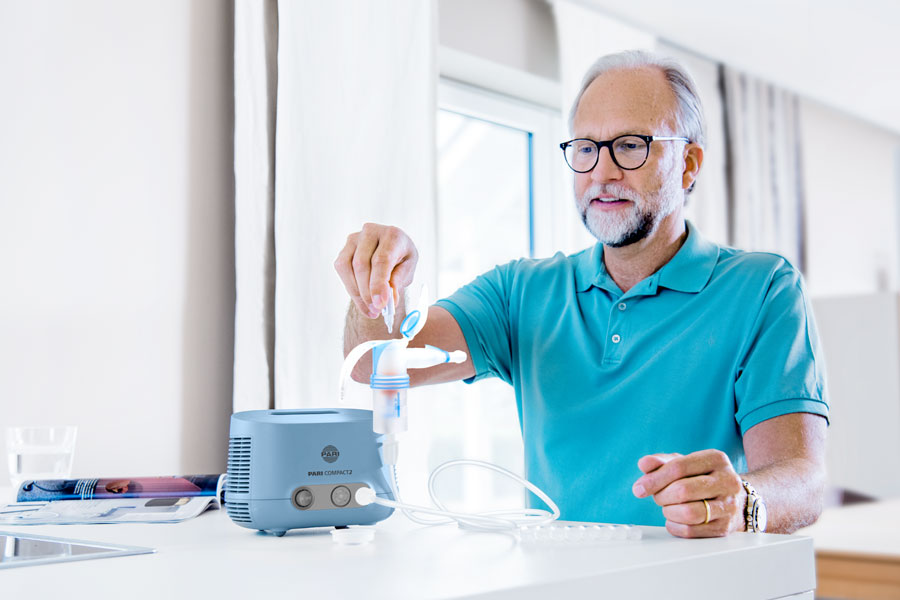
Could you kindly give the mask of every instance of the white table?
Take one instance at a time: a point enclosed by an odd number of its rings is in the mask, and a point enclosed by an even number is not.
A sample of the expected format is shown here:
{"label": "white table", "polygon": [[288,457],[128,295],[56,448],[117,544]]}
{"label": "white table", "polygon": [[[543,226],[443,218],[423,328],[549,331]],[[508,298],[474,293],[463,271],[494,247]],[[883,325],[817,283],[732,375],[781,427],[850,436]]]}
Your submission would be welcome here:
{"label": "white table", "polygon": [[234,525],[223,511],[212,511],[180,524],[2,527],[36,534],[157,548],[156,554],[111,558],[0,570],[0,598],[33,598],[35,591],[58,585],[62,598],[95,598],[101,596],[174,600],[178,598],[263,598],[446,599],[455,598],[510,599],[604,598],[729,599],[813,598],[815,579],[812,539],[796,536],[737,534],[721,539],[688,540],[673,538],[662,528],[644,527],[641,541],[523,544],[506,535],[466,532],[453,526],[421,527],[396,514],[378,525],[374,542],[360,546],[335,545],[327,530],[295,530],[278,539]]}

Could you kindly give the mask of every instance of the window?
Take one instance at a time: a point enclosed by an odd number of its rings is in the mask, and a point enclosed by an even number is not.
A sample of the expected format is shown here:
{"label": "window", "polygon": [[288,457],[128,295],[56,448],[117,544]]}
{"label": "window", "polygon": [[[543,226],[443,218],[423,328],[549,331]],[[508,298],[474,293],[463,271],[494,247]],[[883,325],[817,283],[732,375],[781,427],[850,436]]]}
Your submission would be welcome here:
{"label": "window", "polygon": [[[437,117],[438,205],[437,210],[438,288],[435,297],[444,297],[496,265],[525,256],[544,257],[565,246],[560,238],[570,220],[578,224],[570,198],[564,198],[565,172],[557,146],[563,135],[559,112],[444,79],[439,86],[439,107]],[[488,461],[523,474],[523,450],[513,389],[494,377],[470,386],[461,382],[411,390],[410,435],[414,442],[403,447],[423,450],[417,455],[402,457],[401,477],[409,477],[400,490],[405,501],[427,504],[427,487],[412,477],[424,477],[445,460],[472,458]],[[523,506],[525,495],[521,486],[483,469],[464,467],[442,473],[435,488],[451,509],[470,511]]]}

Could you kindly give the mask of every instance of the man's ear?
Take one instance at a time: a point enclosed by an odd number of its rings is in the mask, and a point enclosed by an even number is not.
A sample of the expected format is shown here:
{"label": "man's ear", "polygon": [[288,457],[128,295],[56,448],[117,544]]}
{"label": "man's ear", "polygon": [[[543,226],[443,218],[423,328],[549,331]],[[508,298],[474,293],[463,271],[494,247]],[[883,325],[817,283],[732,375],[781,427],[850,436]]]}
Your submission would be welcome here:
{"label": "man's ear", "polygon": [[698,145],[690,143],[685,146],[684,153],[684,169],[682,179],[682,188],[687,191],[693,184],[700,170],[703,160],[703,149]]}

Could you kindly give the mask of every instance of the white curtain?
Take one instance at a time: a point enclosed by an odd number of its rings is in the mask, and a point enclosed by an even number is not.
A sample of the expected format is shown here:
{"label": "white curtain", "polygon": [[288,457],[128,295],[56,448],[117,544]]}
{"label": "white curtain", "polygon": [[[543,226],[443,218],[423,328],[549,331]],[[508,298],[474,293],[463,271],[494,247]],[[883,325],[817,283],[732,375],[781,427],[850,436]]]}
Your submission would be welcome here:
{"label": "white curtain", "polygon": [[276,93],[277,85],[278,12],[276,0],[240,0],[235,3],[235,47],[234,51],[235,89],[234,161],[235,181],[235,235],[236,291],[233,408],[237,411],[271,407],[274,397],[274,326],[275,263],[274,226]]}
{"label": "white curtain", "polygon": [[721,67],[725,96],[725,117],[730,155],[729,161],[731,206],[730,211],[731,242],[742,249],[778,252],[802,271],[805,267],[805,232],[803,179],[798,100],[795,95],[728,67]]}
{"label": "white curtain", "polygon": [[[259,185],[249,191],[238,184],[238,205],[252,204],[247,222],[238,211],[238,269],[251,269],[249,277],[239,275],[236,329],[249,331],[243,336],[236,335],[236,343],[249,342],[235,352],[235,410],[250,408],[247,398],[255,398],[254,407],[314,407],[333,406],[336,402],[347,296],[332,264],[348,235],[369,221],[398,225],[412,236],[420,250],[419,273],[433,273],[434,239],[434,134],[436,74],[436,11],[434,1],[406,0],[378,3],[335,0],[328,2],[277,2],[277,89],[274,100],[269,89],[266,98],[275,105],[274,150],[270,164],[274,177],[274,231],[260,225],[267,201]],[[254,40],[253,49],[235,48],[258,58],[272,34],[259,24],[261,17],[241,17],[262,10],[259,4],[239,1],[236,10],[236,43],[245,33]],[[264,61],[236,57],[236,97],[259,97]],[[248,152],[258,161],[263,153],[263,135],[249,140],[239,134],[241,119],[236,116],[236,146],[246,142],[250,148],[236,148],[235,171],[239,181],[255,168],[251,161],[238,159]],[[266,305],[265,249],[269,243],[274,250],[274,307]],[[242,61],[257,69],[255,77],[239,77]],[[265,337],[268,318],[274,323],[273,342]],[[272,364],[273,371],[264,381],[260,376],[264,364]],[[261,111],[241,116],[258,124]],[[268,311],[261,319],[257,309],[261,306]],[[273,362],[266,363],[267,352],[272,352]]]}

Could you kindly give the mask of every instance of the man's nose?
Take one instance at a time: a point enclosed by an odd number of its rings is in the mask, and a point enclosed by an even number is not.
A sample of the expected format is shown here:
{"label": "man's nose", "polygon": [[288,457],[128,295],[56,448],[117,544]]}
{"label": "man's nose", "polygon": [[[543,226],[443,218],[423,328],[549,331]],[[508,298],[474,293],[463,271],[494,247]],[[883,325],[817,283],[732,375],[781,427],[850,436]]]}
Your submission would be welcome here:
{"label": "man's nose", "polygon": [[623,176],[623,170],[612,160],[611,149],[607,146],[600,149],[597,163],[591,172],[591,178],[593,181],[602,182],[620,180]]}

